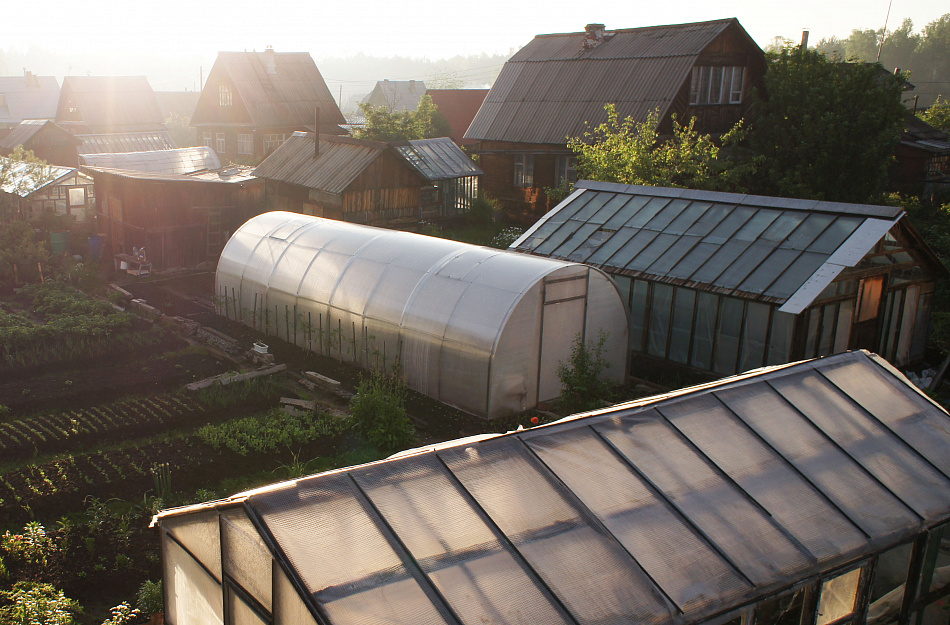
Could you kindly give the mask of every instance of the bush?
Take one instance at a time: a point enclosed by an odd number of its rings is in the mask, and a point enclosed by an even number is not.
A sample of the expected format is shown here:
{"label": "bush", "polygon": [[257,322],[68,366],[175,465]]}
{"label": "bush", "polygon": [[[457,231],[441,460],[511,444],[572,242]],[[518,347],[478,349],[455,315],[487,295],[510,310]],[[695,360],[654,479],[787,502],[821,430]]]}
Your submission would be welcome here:
{"label": "bush", "polygon": [[407,447],[412,444],[415,438],[414,427],[405,409],[406,387],[398,375],[387,376],[377,369],[362,379],[356,390],[357,394],[351,399],[350,406],[354,429],[381,452],[390,453]]}
{"label": "bush", "polygon": [[160,613],[164,611],[163,591],[163,585],[162,580],[155,582],[147,579],[140,587],[137,593],[136,606],[143,613],[148,615]]}
{"label": "bush", "polygon": [[557,373],[562,385],[560,404],[561,409],[569,413],[600,408],[612,396],[612,387],[610,381],[601,378],[610,365],[603,356],[604,347],[608,338],[608,333],[602,330],[599,334],[596,342],[589,345],[584,342],[580,334],[576,335],[572,348],[569,363],[560,362],[557,368]]}
{"label": "bush", "polygon": [[337,432],[338,426],[330,416],[324,413],[314,413],[302,415],[292,415],[275,408],[264,414],[235,419],[222,423],[203,426],[196,433],[204,442],[217,449],[224,447],[243,456],[253,453],[265,453],[277,451],[281,446],[286,447],[308,443],[322,436],[331,435]]}
{"label": "bush", "polygon": [[50,585],[26,582],[17,582],[11,591],[0,592],[0,596],[9,601],[10,605],[0,608],[0,623],[7,625],[34,625],[40,623],[44,625],[71,625],[74,621],[74,616],[81,608],[77,602],[66,597],[63,592]]}

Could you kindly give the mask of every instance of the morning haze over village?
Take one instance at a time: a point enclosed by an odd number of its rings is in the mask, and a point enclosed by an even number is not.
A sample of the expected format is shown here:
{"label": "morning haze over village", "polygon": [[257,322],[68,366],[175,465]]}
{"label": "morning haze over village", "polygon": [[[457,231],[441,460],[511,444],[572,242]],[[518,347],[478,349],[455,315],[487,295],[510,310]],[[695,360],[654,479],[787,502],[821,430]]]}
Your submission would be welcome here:
{"label": "morning haze over village", "polygon": [[635,7],[604,2],[314,4],[54,2],[3,6],[0,45],[0,625],[506,625],[950,625],[950,102],[950,12],[923,0],[765,6],[744,0]]}

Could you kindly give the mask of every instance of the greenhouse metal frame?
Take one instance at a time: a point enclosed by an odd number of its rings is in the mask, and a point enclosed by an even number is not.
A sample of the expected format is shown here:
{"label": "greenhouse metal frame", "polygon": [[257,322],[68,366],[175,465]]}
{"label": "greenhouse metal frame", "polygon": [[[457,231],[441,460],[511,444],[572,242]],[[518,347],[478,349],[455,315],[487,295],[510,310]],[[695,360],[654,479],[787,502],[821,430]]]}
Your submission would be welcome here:
{"label": "greenhouse metal frame", "polygon": [[581,264],[539,258],[432,237],[283,212],[271,212],[252,218],[233,234],[222,253],[216,275],[216,308],[222,315],[306,349],[366,368],[390,370],[395,364],[410,388],[473,414],[493,419],[555,400],[562,391],[556,368],[569,360],[577,338],[595,344],[603,330],[609,333],[603,356],[610,366],[604,374],[618,384],[626,378],[626,310],[612,281],[603,272]]}

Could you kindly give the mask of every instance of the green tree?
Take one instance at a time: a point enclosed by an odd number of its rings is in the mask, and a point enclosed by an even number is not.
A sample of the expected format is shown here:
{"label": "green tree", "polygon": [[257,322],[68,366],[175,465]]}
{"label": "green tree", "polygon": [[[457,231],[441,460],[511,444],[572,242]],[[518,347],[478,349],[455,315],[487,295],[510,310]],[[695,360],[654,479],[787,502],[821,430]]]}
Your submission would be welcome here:
{"label": "green tree", "polygon": [[380,141],[402,141],[446,136],[450,133],[444,119],[438,113],[437,107],[430,96],[424,95],[415,111],[393,111],[383,107],[374,107],[366,103],[360,103],[360,109],[366,119],[366,126],[353,131],[356,138]]}
{"label": "green tree", "polygon": [[53,178],[52,167],[43,160],[35,156],[33,152],[25,149],[21,145],[15,147],[9,157],[0,157],[0,190],[6,193],[0,194],[0,223],[14,216],[17,206],[17,197],[22,197]]}
{"label": "green tree", "polygon": [[751,146],[758,156],[756,175],[748,180],[752,191],[762,194],[860,203],[877,200],[887,183],[887,171],[904,124],[905,110],[901,102],[903,78],[885,72],[876,64],[844,64],[831,62],[818,52],[797,47],[769,54],[765,83],[767,98],[761,103],[750,134]]}
{"label": "green tree", "polygon": [[[672,120],[673,134],[672,138],[662,138],[658,131],[659,111],[652,111],[643,122],[639,122],[630,117],[620,120],[614,104],[606,104],[607,121],[581,136],[568,139],[568,146],[577,154],[578,166],[581,176],[585,179],[616,183],[713,189],[732,186],[729,165],[719,161],[720,148],[708,134],[702,135],[694,128],[695,117],[685,125],[680,124],[674,115]],[[724,144],[734,143],[743,136],[744,130],[740,122],[722,138]]]}
{"label": "green tree", "polygon": [[918,112],[917,116],[935,128],[942,130],[946,132],[950,132],[950,101],[945,100],[938,96],[936,100],[928,109]]}
{"label": "green tree", "polygon": [[16,220],[0,227],[0,285],[18,282],[27,282],[38,278],[37,264],[49,265],[50,257],[50,250],[48,244],[44,241],[37,241],[33,227],[28,222]]}

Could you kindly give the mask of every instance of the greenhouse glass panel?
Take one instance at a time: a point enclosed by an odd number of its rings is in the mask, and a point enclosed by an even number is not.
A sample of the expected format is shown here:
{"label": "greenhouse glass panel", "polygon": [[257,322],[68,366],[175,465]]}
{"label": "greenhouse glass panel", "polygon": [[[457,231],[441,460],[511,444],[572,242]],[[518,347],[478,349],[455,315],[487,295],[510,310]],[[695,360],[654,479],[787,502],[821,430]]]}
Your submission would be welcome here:
{"label": "greenhouse glass panel", "polygon": [[536,248],[535,252],[540,255],[547,255],[552,252],[574,234],[584,223],[574,219],[569,219],[563,224],[551,235],[541,244]]}
{"label": "greenhouse glass panel", "polygon": [[227,621],[228,625],[268,625],[268,622],[264,620],[234,592],[227,592],[228,616]]}
{"label": "greenhouse glass panel", "polygon": [[829,304],[821,307],[821,319],[820,338],[818,344],[818,356],[826,356],[831,354],[833,349],[835,334],[835,326],[837,315],[837,304]]}
{"label": "greenhouse glass panel", "polygon": [[617,274],[609,276],[610,278],[616,285],[622,301],[629,307],[630,301],[630,296],[633,280],[629,277]]}
{"label": "greenhouse glass panel", "polygon": [[316,621],[303,601],[295,588],[285,574],[279,567],[275,567],[275,582],[274,611],[273,616],[275,625],[317,625]]}
{"label": "greenhouse glass panel", "polygon": [[572,201],[565,206],[555,214],[545,223],[551,223],[557,226],[561,225],[567,220],[573,217],[590,201],[599,195],[597,192],[585,191]]}
{"label": "greenhouse glass panel", "polygon": [[642,228],[651,220],[670,202],[670,198],[655,198],[650,199],[639,211],[629,219],[625,225],[632,228]]}
{"label": "greenhouse glass panel", "polygon": [[780,312],[776,309],[772,315],[771,328],[769,336],[769,340],[767,360],[766,364],[771,365],[782,364],[788,362],[791,345],[791,341],[795,322],[795,316],[791,314]]}
{"label": "greenhouse glass panel", "polygon": [[736,233],[734,238],[738,240],[742,240],[751,242],[756,241],[775,220],[781,215],[781,211],[762,209],[756,212]]}
{"label": "greenhouse glass panel", "polygon": [[603,225],[619,211],[621,211],[624,205],[631,201],[631,196],[624,194],[617,194],[606,203],[599,210],[588,219],[588,223]]}
{"label": "greenhouse glass panel", "polygon": [[730,374],[736,372],[739,345],[743,320],[743,313],[744,305],[743,301],[735,298],[723,297],[720,303],[721,308],[716,331],[715,364],[713,369],[719,373]]}
{"label": "greenhouse glass panel", "polygon": [[718,251],[697,271],[690,277],[693,281],[724,286],[733,286],[724,283],[718,279],[721,274],[741,256],[749,244],[742,241],[730,241],[722,245],[718,246]]}
{"label": "greenhouse glass panel", "polygon": [[649,282],[641,280],[635,280],[633,283],[633,288],[630,301],[629,332],[630,349],[638,351],[643,351],[643,335],[645,324],[645,318],[647,310]]}
{"label": "greenhouse glass panel", "polygon": [[853,403],[844,399],[828,381],[811,377],[807,379],[797,376],[787,376],[774,384],[775,388],[818,428],[838,443],[841,448],[859,460],[864,467],[892,492],[900,495],[901,499],[919,513],[927,515],[937,513],[935,506],[939,496],[950,493],[950,480],[908,448],[896,448],[888,455],[876,454],[866,447],[866,441],[890,435],[884,426]]}
{"label": "greenhouse glass panel", "polygon": [[[807,567],[810,560],[779,529],[776,525],[739,490],[691,450],[683,437],[654,411],[650,410],[601,424],[596,427],[630,463],[661,491],[755,584],[779,575],[790,575]],[[636,436],[629,430],[636,426]]]}
{"label": "greenhouse glass panel", "polygon": [[613,233],[601,230],[594,232],[575,249],[566,259],[578,262],[586,262],[589,257],[600,248],[605,241],[609,241],[612,237]]}
{"label": "greenhouse glass panel", "polygon": [[591,235],[599,228],[599,224],[585,223],[561,245],[550,254],[558,258],[566,258],[586,242],[590,239]]}
{"label": "greenhouse glass panel", "polygon": [[840,353],[848,349],[854,304],[854,300],[844,300],[839,303],[838,316],[834,346],[834,353]]}
{"label": "greenhouse glass panel", "polygon": [[667,275],[670,271],[699,241],[699,237],[687,236],[682,236],[675,241],[659,258],[646,269],[648,273],[659,276]]}
{"label": "greenhouse glass panel", "polygon": [[166,539],[162,540],[163,552],[162,558],[164,591],[166,602],[167,619],[177,625],[223,625],[223,594],[221,585],[205,572],[197,562],[172,540]]}
{"label": "greenhouse glass panel", "polygon": [[787,269],[800,252],[792,250],[777,249],[764,260],[738,288],[749,293],[764,293],[769,286]]}
{"label": "greenhouse glass panel", "polygon": [[736,234],[756,212],[756,210],[748,207],[737,207],[718,225],[708,234],[704,238],[705,242],[712,243],[720,245],[733,238]]}
{"label": "greenhouse glass panel", "polygon": [[[764,388],[754,391],[745,386],[716,391],[719,398],[773,448],[794,466],[823,492],[851,519],[859,519],[858,525],[871,536],[895,525],[914,524],[918,518],[889,491],[885,489],[840,448],[822,434],[779,394]],[[876,501],[873,514],[868,514],[867,501]]]}
{"label": "greenhouse glass panel", "polygon": [[850,615],[855,611],[862,569],[859,568],[824,581],[821,586],[816,625],[826,625],[844,618]]}
{"label": "greenhouse glass panel", "polygon": [[667,205],[652,219],[643,226],[645,229],[654,230],[660,232],[667,232],[667,228],[673,221],[679,217],[690,203],[688,200],[674,199]]}
{"label": "greenhouse glass panel", "polygon": [[835,219],[834,216],[825,214],[811,213],[805,219],[780,245],[781,248],[787,248],[799,250],[804,250],[810,246],[825,230]]}
{"label": "greenhouse glass panel", "polygon": [[670,326],[670,316],[672,304],[673,287],[665,284],[653,283],[653,295],[650,308],[647,353],[660,357],[665,357]]}
{"label": "greenhouse glass panel", "polygon": [[745,278],[775,249],[761,242],[754,242],[720,275],[716,281],[718,284],[731,287],[741,284]]}
{"label": "greenhouse glass panel", "polygon": [[724,220],[728,217],[735,207],[734,205],[714,204],[686,231],[686,234],[701,236],[706,236]]}
{"label": "greenhouse glass panel", "polygon": [[764,294],[780,298],[788,298],[805,283],[826,260],[825,255],[803,252],[782,274],[777,280],[765,290]]}
{"label": "greenhouse glass panel", "polygon": [[867,624],[872,625],[897,621],[903,602],[913,548],[913,543],[908,543],[891,549],[878,556],[874,567],[873,582],[869,592],[870,596],[870,604],[867,617]]}
{"label": "greenhouse glass panel", "polygon": [[946,429],[946,417],[934,416],[932,412],[933,405],[929,399],[919,395],[893,392],[900,388],[899,382],[889,375],[884,374],[875,369],[872,373],[853,363],[840,363],[823,368],[822,373],[836,386],[853,398],[863,409],[886,425],[931,463],[945,473],[950,473],[950,444],[936,434]]}
{"label": "greenhouse glass panel", "polygon": [[614,267],[623,268],[644,249],[649,245],[656,236],[656,233],[641,230],[634,235],[620,250],[611,257],[609,265]]}
{"label": "greenhouse glass panel", "polygon": [[915,361],[923,358],[925,353],[927,341],[930,331],[931,310],[933,295],[932,291],[926,292],[928,288],[933,289],[932,285],[923,287],[924,292],[920,299],[917,312],[917,316],[914,326],[914,332],[911,349],[910,360]]}
{"label": "greenhouse glass panel", "polygon": [[703,264],[716,253],[719,248],[716,245],[700,242],[679,262],[668,272],[669,277],[683,279],[689,279],[696,271]]}
{"label": "greenhouse glass panel", "polygon": [[669,353],[669,359],[684,364],[688,362],[689,356],[690,339],[692,335],[693,317],[696,298],[696,290],[681,288],[676,288],[674,294],[674,300]]}
{"label": "greenhouse glass panel", "polygon": [[628,228],[622,228],[587,259],[588,263],[596,265],[615,265],[609,261],[615,253],[622,247],[636,234],[636,230]]}
{"label": "greenhouse glass panel", "polygon": [[222,549],[224,571],[231,577],[268,610],[272,610],[272,557],[256,529],[242,510],[228,510],[221,513]]}
{"label": "greenhouse glass panel", "polygon": [[788,235],[792,233],[805,218],[808,214],[798,211],[785,211],[762,233],[761,238],[774,243],[778,243],[784,240]]}
{"label": "greenhouse glass panel", "polygon": [[693,444],[720,469],[734,478],[739,487],[760,505],[811,554],[821,560],[834,558],[840,554],[861,548],[865,541],[865,536],[779,455],[765,444],[713,394],[684,399],[662,407],[658,410]]}
{"label": "greenhouse glass panel", "polygon": [[754,618],[755,625],[802,625],[807,622],[803,617],[803,606],[806,589],[802,588],[765,601],[756,606]]}
{"label": "greenhouse glass panel", "polygon": [[765,341],[768,334],[770,306],[766,304],[747,302],[746,307],[746,319],[742,332],[742,337],[740,345],[740,358],[739,371],[746,371],[760,367],[764,364],[765,354]]}
{"label": "greenhouse glass panel", "polygon": [[516,439],[506,439],[498,443],[484,443],[475,447],[447,450],[439,454],[464,487],[492,519],[578,622],[627,624],[633,619],[638,622],[656,624],[669,621],[672,609],[630,557],[614,539],[597,530],[546,470],[536,462]]}
{"label": "greenhouse glass panel", "polygon": [[943,524],[929,532],[924,553],[920,584],[918,588],[918,597],[940,590],[950,591],[950,524]]}
{"label": "greenhouse glass panel", "polygon": [[821,311],[821,307],[813,307],[805,311],[808,321],[804,356],[807,358],[813,358],[817,356],[818,337],[820,329]]}
{"label": "greenhouse glass panel", "polygon": [[641,252],[626,265],[627,270],[640,272],[644,271],[669,249],[679,239],[673,235],[659,234],[649,245],[645,246]]}
{"label": "greenhouse glass panel", "polygon": [[913,337],[914,325],[917,315],[917,309],[920,287],[915,285],[907,287],[905,291],[905,298],[899,339],[897,344],[896,357],[898,363],[906,363],[910,360],[911,345]]}
{"label": "greenhouse glass panel", "polygon": [[465,623],[521,623],[526,618],[545,623],[568,623],[517,553],[503,543],[435,457],[429,456],[416,466],[394,471],[370,467],[356,473],[356,478],[374,504],[424,572],[433,582],[454,612]]}
{"label": "greenhouse glass panel", "polygon": [[831,254],[840,247],[864,220],[858,217],[851,217],[839,216],[828,227],[812,244],[808,246],[807,251],[826,254]]}
{"label": "greenhouse glass panel", "polygon": [[222,578],[222,566],[221,561],[219,523],[217,510],[180,517],[170,518],[162,527],[177,540],[209,570],[215,575],[219,582]]}
{"label": "greenhouse glass panel", "polygon": [[594,195],[572,218],[578,221],[586,222],[611,200],[616,196],[611,193],[605,193],[601,192]]}
{"label": "greenhouse glass panel", "polygon": [[704,292],[699,292],[697,297],[696,318],[693,334],[693,344],[690,365],[708,370],[712,368],[712,352],[719,305],[719,295]]}
{"label": "greenhouse glass panel", "polygon": [[630,198],[626,204],[612,217],[603,225],[604,229],[617,231],[631,220],[648,202],[651,198],[643,196],[635,196]]}
{"label": "greenhouse glass panel", "polygon": [[689,206],[684,209],[675,220],[670,223],[665,230],[668,234],[684,235],[702,216],[708,210],[712,207],[712,204],[703,202],[692,202]]}
{"label": "greenhouse glass panel", "polygon": [[[542,460],[580,499],[587,508],[592,511],[625,548],[682,610],[689,611],[700,610],[710,605],[713,597],[726,600],[739,598],[751,588],[722,557],[660,497],[591,430],[585,429],[529,438],[528,444]],[[621,507],[617,505],[616,491],[623,492],[625,505]]]}

